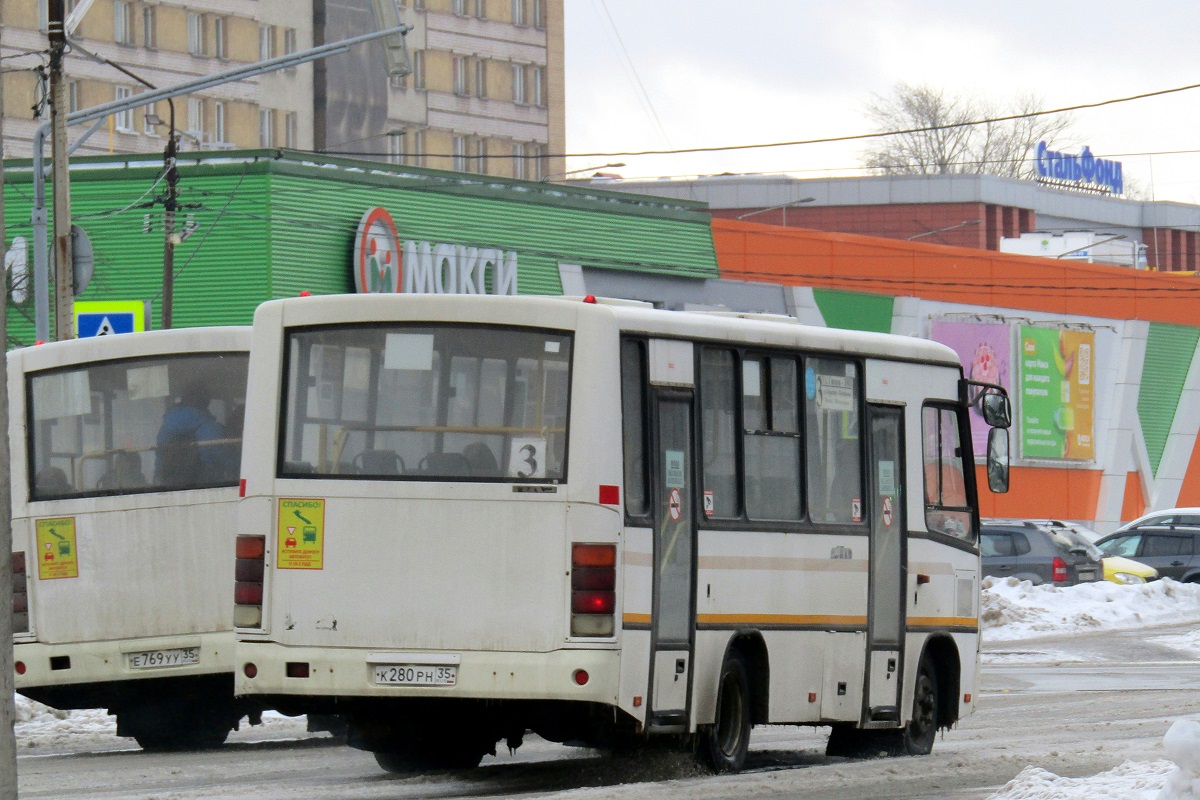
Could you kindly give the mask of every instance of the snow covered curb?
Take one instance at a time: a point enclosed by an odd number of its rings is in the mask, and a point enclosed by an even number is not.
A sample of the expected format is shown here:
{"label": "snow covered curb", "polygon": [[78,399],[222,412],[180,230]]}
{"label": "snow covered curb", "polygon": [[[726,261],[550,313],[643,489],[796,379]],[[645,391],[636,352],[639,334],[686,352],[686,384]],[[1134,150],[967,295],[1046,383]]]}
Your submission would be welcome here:
{"label": "snow covered curb", "polygon": [[1012,578],[987,578],[982,582],[981,605],[981,624],[985,641],[990,642],[1021,640],[1036,636],[1058,635],[1106,630],[1135,629],[1149,625],[1200,622],[1200,584],[1183,584],[1168,578],[1141,585],[1121,585],[1106,580],[1068,587],[1038,586]]}

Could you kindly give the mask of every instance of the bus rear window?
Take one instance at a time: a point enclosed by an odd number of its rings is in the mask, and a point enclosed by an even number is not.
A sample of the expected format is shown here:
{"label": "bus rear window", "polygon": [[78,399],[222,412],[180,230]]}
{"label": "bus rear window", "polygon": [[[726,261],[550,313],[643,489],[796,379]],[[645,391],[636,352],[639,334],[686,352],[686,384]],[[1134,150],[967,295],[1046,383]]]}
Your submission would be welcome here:
{"label": "bus rear window", "polygon": [[287,366],[280,477],[317,475],[349,479],[415,479],[523,481],[562,481],[565,477],[566,439],[571,342],[569,334],[529,329],[410,324],[329,326],[291,331],[287,341]]}
{"label": "bus rear window", "polygon": [[30,498],[40,500],[99,494],[117,494],[236,485],[240,461],[248,359],[246,353],[221,353],[107,361],[88,366],[35,373],[26,379],[30,446]]}

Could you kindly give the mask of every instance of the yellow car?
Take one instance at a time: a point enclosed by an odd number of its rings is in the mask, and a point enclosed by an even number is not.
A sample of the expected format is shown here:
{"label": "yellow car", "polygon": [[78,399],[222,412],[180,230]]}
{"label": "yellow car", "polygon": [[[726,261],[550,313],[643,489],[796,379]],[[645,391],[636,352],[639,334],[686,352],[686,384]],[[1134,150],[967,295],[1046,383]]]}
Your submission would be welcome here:
{"label": "yellow car", "polygon": [[1118,556],[1104,556],[1103,561],[1104,579],[1110,581],[1121,584],[1141,584],[1158,579],[1158,571],[1154,568],[1133,560]]}

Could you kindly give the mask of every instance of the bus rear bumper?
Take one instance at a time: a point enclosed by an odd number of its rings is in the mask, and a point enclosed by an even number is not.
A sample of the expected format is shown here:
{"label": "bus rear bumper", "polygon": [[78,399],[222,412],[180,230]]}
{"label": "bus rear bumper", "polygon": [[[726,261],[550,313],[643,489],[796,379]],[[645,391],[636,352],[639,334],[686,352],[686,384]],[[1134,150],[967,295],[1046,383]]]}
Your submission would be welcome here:
{"label": "bus rear bumper", "polygon": [[[235,689],[236,695],[266,695],[317,698],[439,698],[497,700],[546,700],[617,704],[620,673],[620,651],[612,650],[565,649],[543,653],[479,651],[443,652],[296,647],[270,642],[237,642]],[[453,685],[423,685],[384,683],[376,676],[378,667],[389,671],[394,679],[400,668],[454,666],[455,672]]]}
{"label": "bus rear bumper", "polygon": [[110,705],[122,686],[150,680],[204,678],[232,672],[234,645],[232,632],[214,632],[202,634],[55,644],[36,642],[19,642],[14,644],[14,683],[16,691],[59,708],[96,708]]}

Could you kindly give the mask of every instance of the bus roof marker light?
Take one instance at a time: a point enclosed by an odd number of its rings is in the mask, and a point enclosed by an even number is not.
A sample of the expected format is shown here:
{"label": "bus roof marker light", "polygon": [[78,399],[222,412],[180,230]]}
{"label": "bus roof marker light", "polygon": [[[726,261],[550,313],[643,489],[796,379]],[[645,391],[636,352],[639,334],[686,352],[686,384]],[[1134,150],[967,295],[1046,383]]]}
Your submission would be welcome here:
{"label": "bus roof marker light", "polygon": [[299,294],[300,297],[307,297],[311,296],[311,293],[307,290],[302,290]]}
{"label": "bus roof marker light", "polygon": [[583,302],[589,304],[596,304],[598,299],[593,295],[589,294],[583,298]]}

